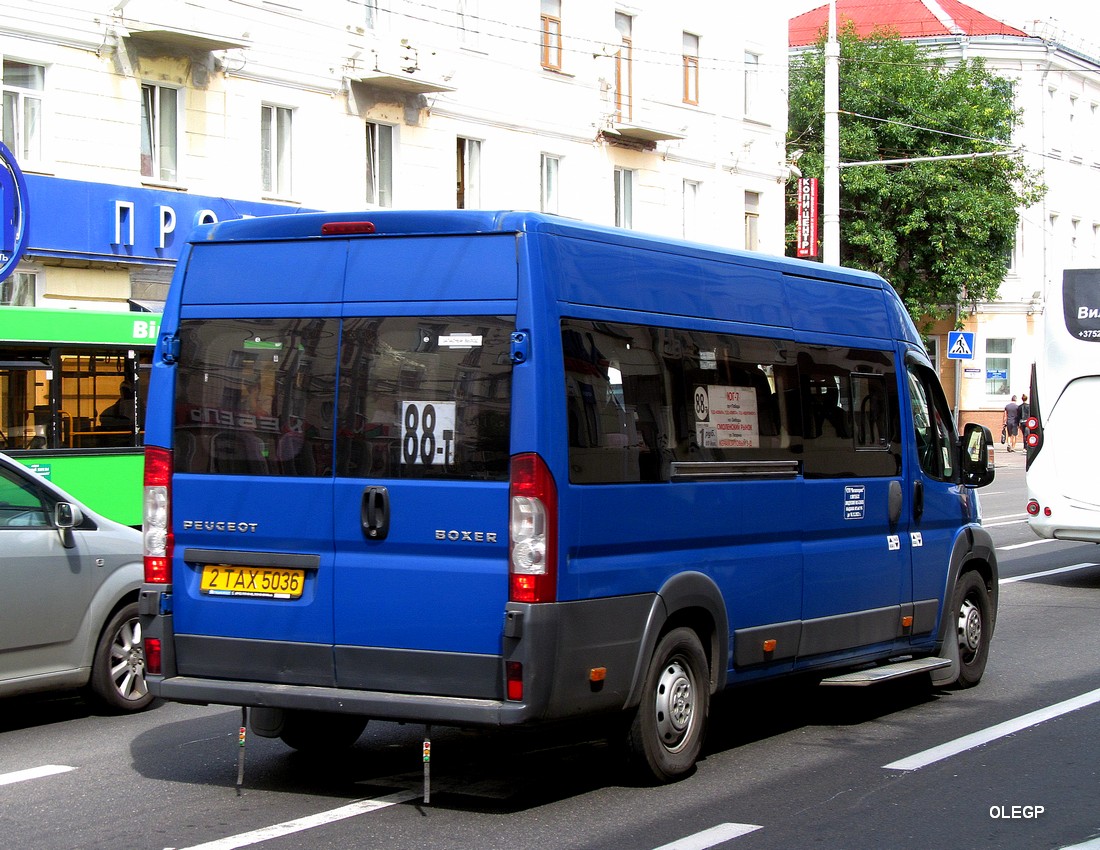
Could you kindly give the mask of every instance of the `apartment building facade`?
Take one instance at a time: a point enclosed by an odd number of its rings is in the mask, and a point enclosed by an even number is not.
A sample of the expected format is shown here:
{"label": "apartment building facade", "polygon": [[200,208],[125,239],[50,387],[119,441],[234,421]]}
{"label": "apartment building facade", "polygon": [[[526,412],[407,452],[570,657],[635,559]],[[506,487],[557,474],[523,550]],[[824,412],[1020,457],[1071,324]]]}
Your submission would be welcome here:
{"label": "apartment building facade", "polygon": [[783,195],[790,170],[785,166],[787,21],[781,9],[690,1],[674,5],[642,0],[308,0],[25,0],[0,3],[0,53],[3,57],[3,141],[26,182],[22,257],[0,288],[0,304],[156,310],[182,246],[195,225],[227,218],[311,209],[432,208],[525,208],[734,247],[783,253]]}

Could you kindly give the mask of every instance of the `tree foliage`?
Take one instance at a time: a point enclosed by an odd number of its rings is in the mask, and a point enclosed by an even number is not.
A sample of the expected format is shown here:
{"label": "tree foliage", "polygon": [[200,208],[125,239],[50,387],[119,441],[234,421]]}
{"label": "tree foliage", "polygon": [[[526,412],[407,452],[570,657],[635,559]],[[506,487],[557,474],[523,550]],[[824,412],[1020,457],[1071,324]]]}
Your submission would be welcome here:
{"label": "tree foliage", "polygon": [[[977,158],[841,168],[841,264],[873,271],[890,280],[914,316],[944,317],[966,302],[994,300],[1008,267],[1020,209],[1037,201],[1045,189],[1019,154]],[[840,161],[844,163],[986,152],[1010,147],[1012,131],[1021,118],[1013,103],[1013,83],[990,72],[979,58],[949,64],[889,32],[877,32],[861,40],[850,23],[839,36]],[[791,60],[788,146],[805,152],[797,164],[805,177],[823,176],[824,83],[824,42]]]}

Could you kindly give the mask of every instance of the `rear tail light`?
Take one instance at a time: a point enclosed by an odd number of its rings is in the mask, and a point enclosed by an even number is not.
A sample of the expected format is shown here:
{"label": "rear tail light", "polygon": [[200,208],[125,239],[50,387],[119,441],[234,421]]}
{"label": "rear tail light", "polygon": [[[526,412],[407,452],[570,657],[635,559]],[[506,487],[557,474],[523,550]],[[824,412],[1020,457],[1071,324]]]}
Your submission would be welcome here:
{"label": "rear tail light", "polygon": [[506,663],[506,689],[507,699],[511,701],[522,701],[523,697],[523,667],[520,662],[510,661]]}
{"label": "rear tail light", "polygon": [[1034,416],[1030,416],[1025,420],[1024,425],[1028,432],[1025,441],[1026,447],[1030,449],[1036,449],[1040,446],[1041,440],[1041,429],[1039,419]]}
{"label": "rear tail light", "polygon": [[143,642],[144,662],[146,672],[156,675],[162,674],[162,660],[161,643],[160,639],[154,638],[146,638]]}
{"label": "rear tail light", "polygon": [[1040,507],[1039,503],[1035,500],[1030,500],[1027,504],[1026,509],[1027,513],[1031,516],[1037,516],[1040,511]]}
{"label": "rear tail light", "polygon": [[557,524],[557,504],[556,489],[552,476],[542,459],[537,454],[524,454],[513,457],[511,467],[509,544],[510,560],[510,600],[517,602],[551,602],[556,600]]}
{"label": "rear tail light", "polygon": [[171,581],[170,566],[174,543],[170,522],[170,487],[172,464],[172,453],[168,450],[156,447],[146,447],[145,456],[143,518],[144,576],[146,583],[166,584]]}

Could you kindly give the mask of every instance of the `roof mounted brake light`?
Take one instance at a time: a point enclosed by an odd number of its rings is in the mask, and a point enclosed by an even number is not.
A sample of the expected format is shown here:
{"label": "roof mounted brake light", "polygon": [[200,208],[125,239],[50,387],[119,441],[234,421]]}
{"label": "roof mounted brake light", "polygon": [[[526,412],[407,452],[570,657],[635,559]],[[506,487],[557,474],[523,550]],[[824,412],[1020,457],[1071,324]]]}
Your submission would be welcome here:
{"label": "roof mounted brake light", "polygon": [[371,234],[375,232],[375,227],[373,223],[369,221],[348,221],[344,222],[327,222],[322,225],[321,231],[322,235],[341,235],[364,234]]}

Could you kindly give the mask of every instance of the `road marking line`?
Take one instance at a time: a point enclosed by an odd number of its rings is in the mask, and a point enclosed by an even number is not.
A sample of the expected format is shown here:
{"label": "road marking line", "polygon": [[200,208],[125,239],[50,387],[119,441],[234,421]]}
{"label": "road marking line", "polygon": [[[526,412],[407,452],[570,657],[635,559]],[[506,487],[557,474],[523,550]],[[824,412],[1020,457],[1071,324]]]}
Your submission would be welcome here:
{"label": "road marking line", "polygon": [[76,767],[61,765],[44,765],[39,767],[2,774],[0,774],[0,786],[63,773],[76,770]]}
{"label": "road marking line", "polygon": [[[1025,511],[1024,513],[1018,513],[988,517],[983,517],[983,526],[986,521],[1012,520],[1016,520],[1020,519],[1025,520],[1029,517]],[[983,492],[983,496],[988,495]]]}
{"label": "road marking line", "polygon": [[999,584],[1004,584],[1027,580],[1080,570],[1098,566],[1096,563],[1083,563],[1074,565],[1018,576],[1014,576],[1000,579]]}
{"label": "road marking line", "polygon": [[381,798],[361,800],[328,811],[265,827],[259,829],[190,847],[184,850],[232,850],[324,825],[381,809],[422,796],[420,792],[402,791]]}
{"label": "road marking line", "polygon": [[957,739],[886,765],[884,769],[907,770],[914,770],[961,753],[965,751],[1068,713],[1100,702],[1100,688],[1081,695]]}
{"label": "road marking line", "polygon": [[654,850],[704,850],[740,836],[756,831],[762,827],[757,825],[733,823],[725,823],[661,846]]}
{"label": "road marking line", "polygon": [[1017,549],[1028,548],[1033,546],[1047,544],[1057,542],[1056,540],[1046,538],[1031,541],[1019,544],[1015,544],[1008,546],[998,547],[997,551],[1008,551]]}

